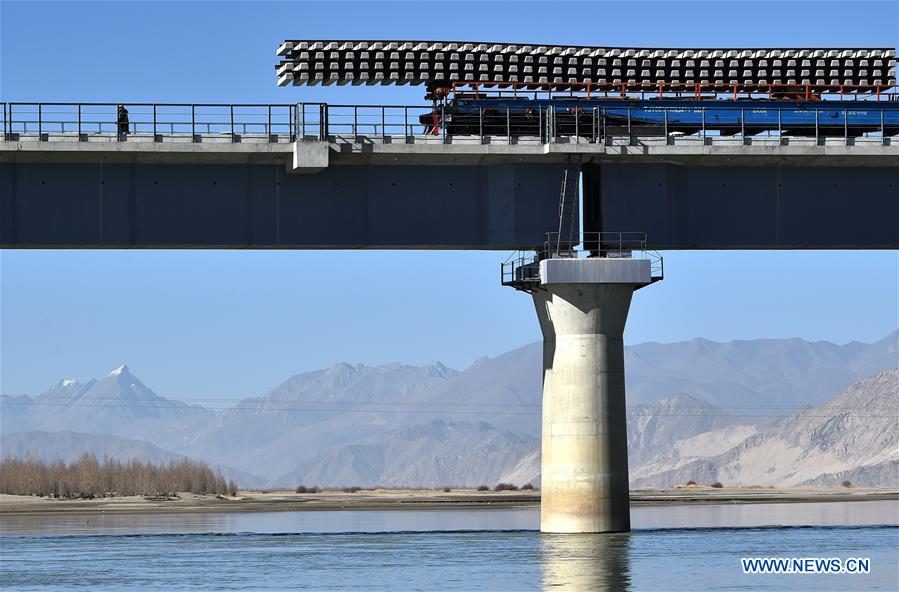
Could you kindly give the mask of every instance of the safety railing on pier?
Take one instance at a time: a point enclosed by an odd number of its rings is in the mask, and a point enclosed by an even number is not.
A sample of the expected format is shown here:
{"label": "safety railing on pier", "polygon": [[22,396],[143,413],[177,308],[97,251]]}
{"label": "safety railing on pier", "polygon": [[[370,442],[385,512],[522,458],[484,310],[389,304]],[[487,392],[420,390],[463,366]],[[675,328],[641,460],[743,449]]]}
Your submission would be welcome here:
{"label": "safety railing on pier", "polygon": [[557,232],[546,233],[545,243],[529,251],[516,251],[500,264],[501,284],[530,292],[540,288],[539,264],[542,260],[556,258],[593,258],[597,257],[646,259],[650,260],[651,280],[656,281],[663,279],[664,275],[663,257],[656,251],[647,249],[646,232],[584,232],[575,238],[569,238]]}
{"label": "safety railing on pier", "polygon": [[270,104],[127,104],[128,118],[124,122],[115,103],[2,103],[3,138],[8,141],[62,141],[286,143],[296,141],[326,141],[339,143],[536,144],[566,143],[645,144],[795,144],[895,145],[899,127],[899,109],[880,109],[866,101],[823,101],[802,109],[805,118],[801,125],[795,120],[798,110],[774,105],[766,109],[768,119],[760,121],[758,112],[722,101],[647,108],[576,105],[504,105],[456,109],[446,106],[333,105],[322,103]]}

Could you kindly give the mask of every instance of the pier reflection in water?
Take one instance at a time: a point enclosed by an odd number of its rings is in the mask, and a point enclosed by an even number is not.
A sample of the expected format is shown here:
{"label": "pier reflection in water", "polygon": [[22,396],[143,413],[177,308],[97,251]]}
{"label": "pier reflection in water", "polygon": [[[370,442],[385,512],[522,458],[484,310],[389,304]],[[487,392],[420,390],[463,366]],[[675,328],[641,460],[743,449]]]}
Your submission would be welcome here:
{"label": "pier reflection in water", "polygon": [[631,535],[626,533],[613,534],[544,534],[540,536],[543,571],[543,586],[545,590],[589,590],[597,592],[630,590],[630,557]]}

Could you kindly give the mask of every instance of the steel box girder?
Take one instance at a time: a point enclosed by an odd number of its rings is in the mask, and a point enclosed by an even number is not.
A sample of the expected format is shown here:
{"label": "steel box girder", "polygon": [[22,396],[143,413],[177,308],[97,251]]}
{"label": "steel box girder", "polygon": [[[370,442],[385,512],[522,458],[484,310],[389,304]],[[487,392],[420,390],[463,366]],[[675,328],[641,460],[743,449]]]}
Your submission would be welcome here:
{"label": "steel box girder", "polygon": [[557,199],[563,164],[512,164],[456,166],[330,166],[317,174],[289,175],[281,164],[192,164],[0,162],[0,246],[20,248],[339,248],[509,249],[540,243],[558,208]]}
{"label": "steel box girder", "polygon": [[652,163],[607,163],[584,166],[584,231],[638,230],[646,232],[650,249],[899,249],[899,166],[741,166],[737,165],[711,166]]}
{"label": "steel box girder", "polygon": [[[545,233],[558,226],[558,195],[565,162],[544,163],[439,165],[423,162],[415,165],[333,164],[317,174],[289,175],[282,164],[215,164],[0,162],[0,246],[10,248],[273,248],[300,249],[395,248],[527,250],[543,243]],[[899,248],[899,166],[798,166],[778,163],[703,165],[701,158],[692,163],[594,161],[584,165],[584,231],[639,231],[646,232],[650,249],[822,249]]]}

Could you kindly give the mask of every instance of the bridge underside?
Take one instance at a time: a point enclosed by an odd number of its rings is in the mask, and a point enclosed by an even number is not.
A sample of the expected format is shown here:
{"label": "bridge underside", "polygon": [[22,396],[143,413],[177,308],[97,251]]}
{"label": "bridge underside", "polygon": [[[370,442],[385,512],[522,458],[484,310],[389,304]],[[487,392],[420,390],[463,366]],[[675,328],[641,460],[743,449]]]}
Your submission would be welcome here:
{"label": "bridge underside", "polygon": [[[564,161],[537,163],[448,165],[332,164],[317,174],[288,175],[283,164],[210,164],[26,162],[0,162],[0,246],[8,248],[305,248],[526,249],[540,244],[558,219],[558,201]],[[704,165],[699,160],[681,163],[596,161],[584,165],[584,231],[646,231],[651,249],[770,249],[899,248],[899,166],[776,166]]]}
{"label": "bridge underside", "polygon": [[588,165],[584,167],[584,231],[632,230],[645,232],[652,249],[849,249],[899,248],[899,166],[866,167],[852,166],[684,166],[660,163],[656,164],[618,164]]}
{"label": "bridge underside", "polygon": [[209,165],[147,164],[0,163],[4,186],[0,199],[0,246],[27,248],[276,248],[295,249],[334,248],[509,249],[542,242],[546,221],[556,219],[562,165],[430,166],[333,166],[315,174],[291,175],[279,164],[231,164]]}

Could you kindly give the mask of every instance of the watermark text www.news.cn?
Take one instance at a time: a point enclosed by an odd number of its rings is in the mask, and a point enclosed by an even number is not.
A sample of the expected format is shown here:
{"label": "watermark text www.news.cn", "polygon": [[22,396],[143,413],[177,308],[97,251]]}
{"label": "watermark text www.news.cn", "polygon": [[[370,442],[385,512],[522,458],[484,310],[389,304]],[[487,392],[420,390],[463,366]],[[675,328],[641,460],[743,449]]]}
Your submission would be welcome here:
{"label": "watermark text www.news.cn", "polygon": [[848,558],[844,559],[836,558],[814,557],[750,557],[741,559],[743,574],[870,574],[870,558]]}

